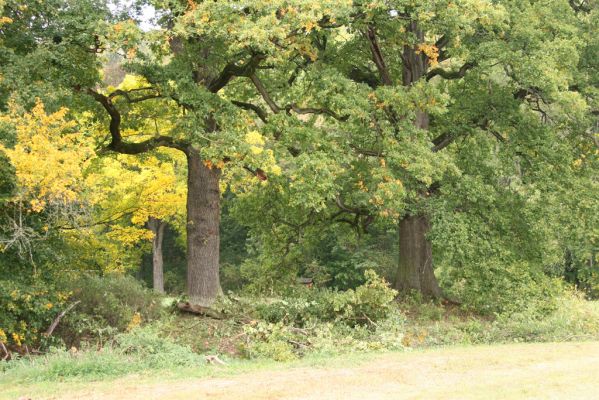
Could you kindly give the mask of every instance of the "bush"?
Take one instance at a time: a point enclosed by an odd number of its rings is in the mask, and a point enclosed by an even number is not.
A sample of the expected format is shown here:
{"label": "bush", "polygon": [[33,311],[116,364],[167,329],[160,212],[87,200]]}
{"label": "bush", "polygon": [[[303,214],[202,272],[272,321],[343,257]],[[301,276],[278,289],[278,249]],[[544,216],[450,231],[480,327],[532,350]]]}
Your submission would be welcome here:
{"label": "bush", "polygon": [[119,275],[94,276],[84,275],[66,282],[65,287],[71,294],[71,301],[81,301],[73,311],[67,314],[59,326],[60,335],[70,345],[78,344],[81,339],[101,338],[125,331],[139,325],[144,321],[149,321],[159,318],[162,312],[161,299],[160,295],[144,287],[141,283],[131,276]]}
{"label": "bush", "polygon": [[465,308],[485,315],[502,314],[510,315],[525,310],[541,315],[545,315],[556,309],[556,301],[563,293],[563,286],[558,279],[549,277],[528,264],[523,262],[517,263],[503,263],[499,261],[492,261],[485,264],[474,265],[454,270],[452,276],[452,284],[449,289],[450,293],[455,297],[461,300]]}
{"label": "bush", "polygon": [[98,350],[94,348],[87,348],[67,351],[60,349],[54,348],[46,355],[33,358],[24,358],[6,363],[0,366],[5,372],[4,378],[23,381],[50,381],[85,377],[90,378],[101,378],[119,376],[132,373],[154,370],[166,370],[178,367],[196,367],[205,363],[202,357],[192,352],[189,348],[175,343],[168,338],[160,337],[155,329],[151,327],[135,329],[128,333],[118,335],[113,343]]}
{"label": "bush", "polygon": [[46,345],[49,341],[43,334],[48,328],[58,313],[64,308],[69,296],[68,292],[58,290],[49,282],[35,278],[32,282],[8,280],[0,280],[0,330],[0,341],[18,350],[24,346],[35,347]]}

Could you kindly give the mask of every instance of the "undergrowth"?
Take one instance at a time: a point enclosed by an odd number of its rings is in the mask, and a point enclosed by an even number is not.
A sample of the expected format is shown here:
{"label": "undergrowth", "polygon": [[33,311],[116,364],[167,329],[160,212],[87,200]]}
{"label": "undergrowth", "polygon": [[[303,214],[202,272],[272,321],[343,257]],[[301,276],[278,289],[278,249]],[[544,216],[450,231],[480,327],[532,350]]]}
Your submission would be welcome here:
{"label": "undergrowth", "polygon": [[41,356],[17,356],[9,362],[0,362],[0,378],[18,382],[66,380],[79,379],[87,380],[104,379],[134,373],[187,369],[199,371],[206,366],[205,355],[216,355],[227,362],[226,369],[243,359],[256,363],[266,360],[287,362],[307,357],[327,357],[341,354],[380,351],[402,351],[412,348],[465,344],[586,340],[599,340],[599,302],[589,302],[577,293],[568,293],[557,300],[553,311],[541,316],[535,306],[523,307],[515,312],[485,316],[476,315],[456,306],[447,306],[414,298],[396,302],[394,293],[381,278],[369,273],[365,284],[351,291],[340,292],[321,289],[296,288],[279,297],[237,297],[231,294],[221,299],[215,307],[226,317],[220,320],[170,312],[168,302],[162,301],[163,312],[153,312],[163,317],[152,319],[146,316],[140,321],[137,313],[131,314],[131,321],[117,333],[107,338],[85,341],[78,347],[54,347]]}

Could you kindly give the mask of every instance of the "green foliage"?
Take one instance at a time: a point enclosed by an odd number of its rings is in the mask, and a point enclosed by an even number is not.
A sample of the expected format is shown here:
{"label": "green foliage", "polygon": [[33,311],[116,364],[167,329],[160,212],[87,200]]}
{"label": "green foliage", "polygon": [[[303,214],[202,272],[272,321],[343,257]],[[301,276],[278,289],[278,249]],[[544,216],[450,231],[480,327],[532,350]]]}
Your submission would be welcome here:
{"label": "green foliage", "polygon": [[[580,293],[568,293],[554,300],[555,308],[544,315],[539,314],[538,309],[534,304],[530,307],[525,307],[514,313],[500,315],[495,318],[483,318],[455,309],[445,310],[441,307],[428,304],[420,305],[411,305],[410,314],[405,330],[404,345],[412,347],[464,344],[462,345],[519,342],[553,342],[579,340],[599,340],[599,303],[586,301]],[[434,307],[438,308],[436,315],[430,319],[430,310]],[[429,310],[423,312],[422,307]],[[440,313],[443,318],[436,317]]]}
{"label": "green foliage", "polygon": [[[178,367],[196,367],[202,364],[202,358],[187,347],[175,343],[171,340],[160,336],[151,327],[135,329],[128,333],[117,335],[112,343],[98,351],[94,348],[72,349],[68,351],[55,348],[45,355],[37,358],[33,361],[26,358],[16,360],[3,367],[10,376],[16,376],[23,381],[60,380],[80,378],[97,379],[120,376],[128,374],[154,370],[165,370]],[[36,367],[30,367],[32,361]]]}
{"label": "green foliage", "polygon": [[159,295],[152,291],[142,286],[142,284],[131,276],[115,274],[102,276],[85,275],[73,278],[63,285],[71,294],[71,301],[80,301],[76,308],[65,317],[59,328],[59,334],[68,344],[78,344],[81,339],[106,338],[140,324],[149,321],[159,318],[163,312]]}
{"label": "green foliage", "polygon": [[30,281],[0,280],[0,308],[2,312],[0,316],[0,341],[12,347],[19,348],[27,345],[31,348],[52,343],[43,335],[54,319],[67,305],[69,297],[69,292],[59,290],[50,282],[38,278]]}
{"label": "green foliage", "polygon": [[449,292],[463,302],[464,307],[482,314],[504,314],[508,315],[525,310],[534,310],[540,315],[545,315],[556,309],[556,299],[563,294],[563,286],[560,280],[546,276],[540,271],[536,271],[525,263],[510,262],[503,263],[496,261],[490,260],[486,263],[467,265],[446,272],[451,275]]}
{"label": "green foliage", "polygon": [[385,280],[377,276],[375,272],[368,269],[365,273],[365,283],[355,289],[349,289],[345,291],[339,291],[327,289],[310,289],[302,288],[295,290],[286,297],[282,299],[275,300],[269,303],[257,304],[256,313],[259,318],[272,323],[283,323],[298,326],[304,326],[316,322],[341,322],[351,326],[372,324],[387,317],[394,307],[394,300],[397,292],[389,287]]}

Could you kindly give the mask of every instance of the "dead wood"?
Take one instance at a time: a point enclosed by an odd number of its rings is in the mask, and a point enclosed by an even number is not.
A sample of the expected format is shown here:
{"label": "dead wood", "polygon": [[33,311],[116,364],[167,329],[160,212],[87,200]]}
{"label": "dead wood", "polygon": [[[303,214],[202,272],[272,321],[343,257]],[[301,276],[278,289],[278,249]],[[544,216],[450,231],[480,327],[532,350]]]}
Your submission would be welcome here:
{"label": "dead wood", "polygon": [[215,310],[208,307],[204,307],[199,305],[195,305],[188,302],[181,302],[177,304],[178,309],[185,312],[191,313],[208,317],[216,319],[223,319],[223,315],[219,312]]}

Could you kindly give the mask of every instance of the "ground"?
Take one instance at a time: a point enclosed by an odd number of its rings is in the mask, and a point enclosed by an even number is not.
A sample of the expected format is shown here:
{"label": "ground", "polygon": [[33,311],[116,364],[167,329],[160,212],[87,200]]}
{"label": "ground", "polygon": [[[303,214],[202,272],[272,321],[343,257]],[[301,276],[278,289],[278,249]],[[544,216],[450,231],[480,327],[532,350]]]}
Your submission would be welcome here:
{"label": "ground", "polygon": [[184,378],[128,377],[109,382],[34,384],[29,387],[9,385],[4,392],[0,383],[0,399],[9,394],[34,400],[43,399],[129,400],[178,399],[246,400],[269,399],[311,400],[344,399],[377,400],[394,399],[589,399],[599,395],[599,342],[518,344],[485,346],[455,347],[363,356],[355,355],[328,359],[315,365],[306,361],[297,365],[271,364],[264,369],[236,374],[226,370],[229,366],[215,367],[214,378]]}

